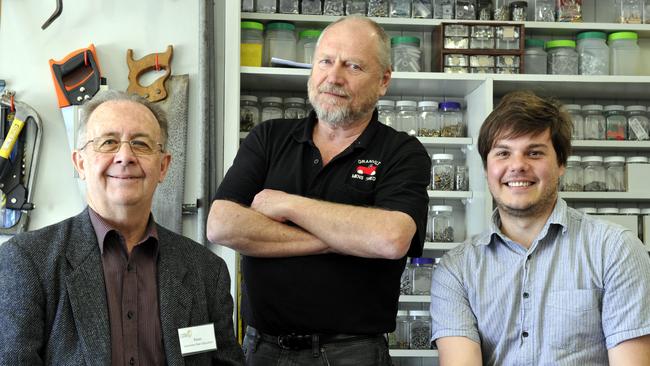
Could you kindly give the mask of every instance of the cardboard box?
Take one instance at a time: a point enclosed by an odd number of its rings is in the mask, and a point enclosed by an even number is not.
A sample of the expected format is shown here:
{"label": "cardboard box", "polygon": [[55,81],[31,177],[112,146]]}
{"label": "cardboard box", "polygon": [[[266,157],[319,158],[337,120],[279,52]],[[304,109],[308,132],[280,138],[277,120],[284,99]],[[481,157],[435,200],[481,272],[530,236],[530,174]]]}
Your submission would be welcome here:
{"label": "cardboard box", "polygon": [[628,192],[637,193],[648,193],[647,186],[650,181],[650,164],[636,163],[627,163],[626,166],[626,183]]}

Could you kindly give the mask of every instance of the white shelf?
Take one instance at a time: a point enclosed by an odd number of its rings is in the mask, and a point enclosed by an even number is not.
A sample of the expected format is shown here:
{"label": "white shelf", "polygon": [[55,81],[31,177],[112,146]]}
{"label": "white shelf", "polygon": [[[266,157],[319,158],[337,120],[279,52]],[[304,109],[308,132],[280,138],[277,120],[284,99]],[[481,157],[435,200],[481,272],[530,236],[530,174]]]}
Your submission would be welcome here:
{"label": "white shelf", "polygon": [[460,200],[464,199],[468,199],[472,198],[472,191],[437,191],[429,190],[428,195],[430,199],[460,199]]}
{"label": "white shelf", "polygon": [[597,201],[601,202],[612,201],[625,201],[629,202],[636,201],[650,201],[650,191],[642,193],[622,192],[560,192],[559,194],[561,198],[571,201]]}
{"label": "white shelf", "polygon": [[431,300],[430,295],[400,295],[399,300],[399,302],[406,303],[429,303]]}
{"label": "white shelf", "polygon": [[626,141],[604,140],[572,140],[571,145],[574,150],[618,150],[641,151],[650,151],[650,141]]}
{"label": "white shelf", "polygon": [[438,147],[458,147],[462,148],[473,144],[473,139],[470,137],[418,137],[418,139],[424,146],[431,147],[433,146]]}
{"label": "white shelf", "polygon": [[424,250],[449,250],[454,248],[457,246],[462,244],[462,242],[425,242],[424,245]]}
{"label": "white shelf", "polygon": [[394,349],[390,349],[389,352],[391,357],[401,357],[399,358],[408,357],[427,357],[429,358],[438,357],[438,350],[416,350]]}

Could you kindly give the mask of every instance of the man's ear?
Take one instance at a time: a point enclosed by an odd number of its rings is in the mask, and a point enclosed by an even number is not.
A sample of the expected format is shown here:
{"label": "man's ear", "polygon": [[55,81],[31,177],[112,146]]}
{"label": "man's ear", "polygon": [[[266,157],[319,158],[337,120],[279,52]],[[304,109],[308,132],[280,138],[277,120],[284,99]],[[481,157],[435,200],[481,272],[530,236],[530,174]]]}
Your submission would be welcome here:
{"label": "man's ear", "polygon": [[169,169],[171,162],[171,158],[172,160],[171,154],[170,154],[166,152],[166,153],[163,154],[161,161],[160,170],[161,168],[160,174],[159,183],[162,183]]}
{"label": "man's ear", "polygon": [[85,168],[85,158],[82,153],[78,150],[74,150],[72,154],[72,159],[73,165],[79,176],[82,180],[85,180],[86,175]]}

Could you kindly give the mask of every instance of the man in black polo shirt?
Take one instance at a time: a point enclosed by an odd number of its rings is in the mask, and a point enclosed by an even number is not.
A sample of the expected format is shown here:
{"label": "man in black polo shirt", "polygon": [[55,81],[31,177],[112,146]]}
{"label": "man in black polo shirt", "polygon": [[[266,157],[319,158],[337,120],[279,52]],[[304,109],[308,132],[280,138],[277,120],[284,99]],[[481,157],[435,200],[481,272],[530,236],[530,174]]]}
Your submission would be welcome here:
{"label": "man in black polo shirt", "polygon": [[428,199],[426,190],[430,177],[430,160],[425,149],[417,140],[378,122],[374,104],[387,90],[391,76],[389,39],[380,26],[366,18],[351,17],[341,19],[326,28],[318,42],[308,86],[309,98],[315,111],[303,120],[269,120],[254,128],[242,144],[233,164],[219,188],[208,219],[208,239],[243,253],[243,271],[247,304],[245,318],[249,323],[244,348],[248,365],[309,365],[313,364],[352,365],[391,365],[384,333],[394,331],[399,292],[399,282],[407,256],[420,256],[425,236]]}

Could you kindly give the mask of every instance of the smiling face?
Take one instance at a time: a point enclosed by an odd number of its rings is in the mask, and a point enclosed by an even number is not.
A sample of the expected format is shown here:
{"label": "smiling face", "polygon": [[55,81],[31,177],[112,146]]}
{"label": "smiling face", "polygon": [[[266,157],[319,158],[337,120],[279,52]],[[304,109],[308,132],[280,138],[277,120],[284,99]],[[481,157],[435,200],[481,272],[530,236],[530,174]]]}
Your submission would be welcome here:
{"label": "smiling face", "polygon": [[559,178],[564,174],[565,166],[560,166],[551,140],[550,131],[546,130],[542,133],[535,135],[528,135],[512,138],[497,139],[488,154],[486,170],[489,189],[496,203],[501,216],[520,217],[546,219],[554,207],[557,197]]}
{"label": "smiling face", "polygon": [[[149,155],[136,156],[128,144],[122,144],[116,153],[103,153],[94,151],[92,144],[88,144],[82,151],[77,150],[73,151],[73,162],[81,178],[87,180],[87,199],[89,206],[103,217],[111,217],[113,212],[133,209],[140,210],[146,215],[150,211],[152,198],[158,183],[162,182],[166,174],[171,158],[168,153],[159,152]],[[162,139],[159,125],[155,117],[146,107],[136,102],[124,100],[116,100],[103,103],[96,108],[89,117],[86,128],[86,140],[104,137],[111,137],[119,141],[128,141],[138,137],[158,142]]]}
{"label": "smiling face", "polygon": [[320,40],[314,55],[314,63],[308,83],[308,89],[309,99],[320,120],[334,126],[346,126],[362,120],[369,120],[379,97],[385,94],[389,84],[391,74],[390,69],[383,70],[379,63],[378,54],[379,41],[376,31],[364,21],[354,19],[340,22],[327,29]]}

